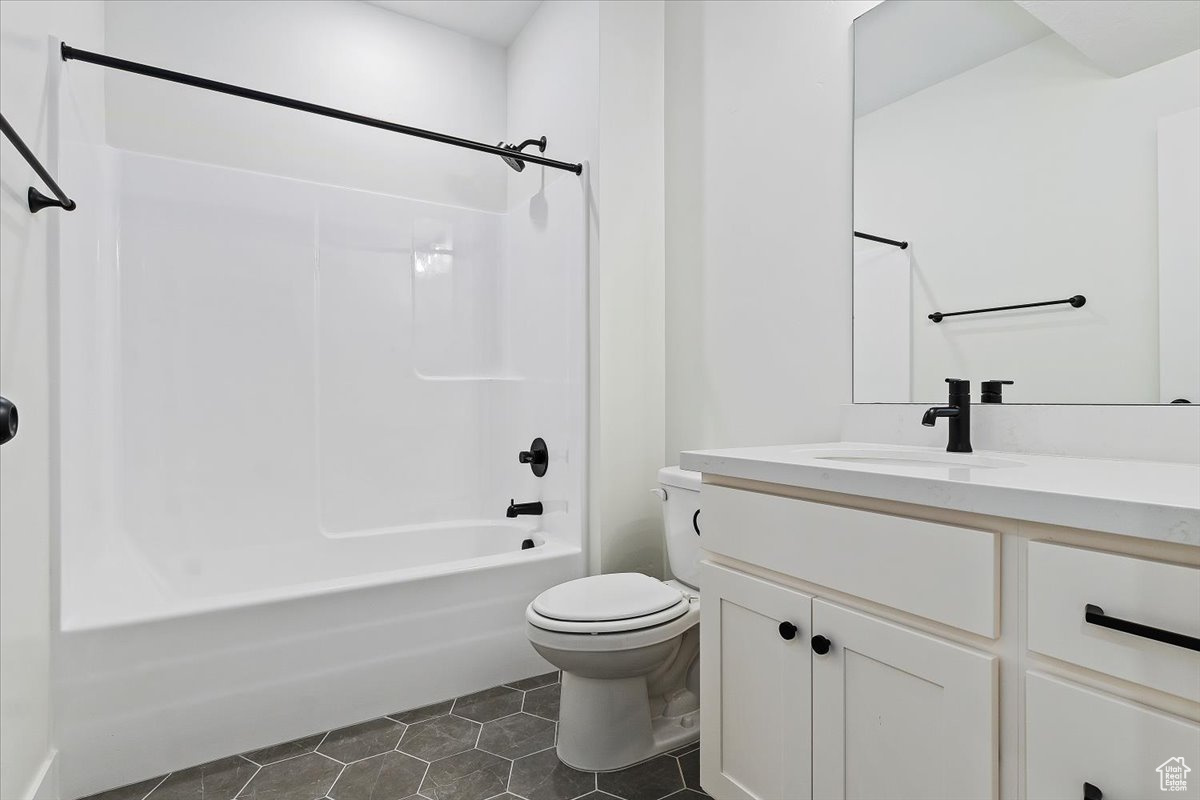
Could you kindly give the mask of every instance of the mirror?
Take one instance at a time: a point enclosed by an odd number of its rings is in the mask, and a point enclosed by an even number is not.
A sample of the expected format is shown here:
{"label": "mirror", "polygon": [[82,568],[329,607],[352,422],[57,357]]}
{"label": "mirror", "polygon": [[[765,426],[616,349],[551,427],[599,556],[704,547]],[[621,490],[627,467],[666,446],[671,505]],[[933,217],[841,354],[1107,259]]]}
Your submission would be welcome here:
{"label": "mirror", "polygon": [[1005,380],[1003,403],[1153,404],[1200,398],[1200,3],[1144,0],[887,0],[857,19],[854,26],[854,401],[859,402],[944,402],[947,377],[969,378],[977,402],[983,380]]}

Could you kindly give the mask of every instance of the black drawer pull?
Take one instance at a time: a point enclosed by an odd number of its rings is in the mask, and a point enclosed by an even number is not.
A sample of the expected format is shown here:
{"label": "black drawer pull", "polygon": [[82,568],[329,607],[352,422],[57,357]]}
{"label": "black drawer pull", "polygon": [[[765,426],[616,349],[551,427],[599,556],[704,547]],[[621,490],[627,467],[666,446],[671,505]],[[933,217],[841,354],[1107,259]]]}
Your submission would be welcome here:
{"label": "black drawer pull", "polygon": [[1102,608],[1093,604],[1086,604],[1085,609],[1085,622],[1113,630],[1138,636],[1195,651],[1200,652],[1200,638],[1158,628],[1139,623],[1105,615]]}
{"label": "black drawer pull", "polygon": [[788,621],[785,621],[780,623],[778,628],[781,638],[788,640],[794,639],[798,630],[797,626]]}
{"label": "black drawer pull", "polygon": [[826,637],[822,635],[814,635],[811,640],[811,646],[814,652],[819,655],[825,655],[830,651],[831,645],[831,641]]}
{"label": "black drawer pull", "polygon": [[1103,800],[1103,792],[1096,786],[1088,782],[1084,782],[1083,787],[1083,800]]}

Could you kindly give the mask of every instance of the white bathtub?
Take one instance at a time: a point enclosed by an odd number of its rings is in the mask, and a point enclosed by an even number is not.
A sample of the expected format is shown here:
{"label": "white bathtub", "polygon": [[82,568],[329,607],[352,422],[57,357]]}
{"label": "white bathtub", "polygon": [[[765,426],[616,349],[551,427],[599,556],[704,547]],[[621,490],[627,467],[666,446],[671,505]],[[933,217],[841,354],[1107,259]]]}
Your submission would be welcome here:
{"label": "white bathtub", "polygon": [[[584,574],[587,363],[587,177],[560,176],[506,210],[465,208],[106,148],[64,144],[61,159],[80,206],[61,227],[52,283],[58,287],[57,380],[59,528],[56,690],[63,795],[75,797],[217,758],[450,697],[549,669],[525,640],[523,609],[545,587]],[[550,445],[549,471],[540,478],[516,459],[536,435]],[[544,502],[544,516],[505,520],[509,499]]]}
{"label": "white bathtub", "polygon": [[[421,705],[551,669],[530,647],[524,633],[524,607],[540,590],[583,573],[583,557],[578,546],[549,542],[526,526],[485,521],[431,524],[358,537],[303,539],[303,546],[226,552],[218,562],[188,557],[156,564],[134,552],[113,552],[76,574],[64,574],[64,616],[58,661],[63,692],[59,710],[63,797],[77,797],[216,758]],[[537,545],[522,551],[528,537]]]}

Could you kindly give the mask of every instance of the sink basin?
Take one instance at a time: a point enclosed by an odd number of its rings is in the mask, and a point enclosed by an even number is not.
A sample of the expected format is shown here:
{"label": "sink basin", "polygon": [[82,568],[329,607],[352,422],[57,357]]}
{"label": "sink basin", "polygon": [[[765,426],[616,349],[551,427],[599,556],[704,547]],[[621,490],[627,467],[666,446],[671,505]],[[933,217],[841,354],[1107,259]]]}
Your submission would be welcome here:
{"label": "sink basin", "polygon": [[842,463],[850,465],[931,468],[1005,469],[1024,466],[1022,461],[963,453],[939,453],[918,451],[858,450],[812,451],[799,450],[816,461]]}

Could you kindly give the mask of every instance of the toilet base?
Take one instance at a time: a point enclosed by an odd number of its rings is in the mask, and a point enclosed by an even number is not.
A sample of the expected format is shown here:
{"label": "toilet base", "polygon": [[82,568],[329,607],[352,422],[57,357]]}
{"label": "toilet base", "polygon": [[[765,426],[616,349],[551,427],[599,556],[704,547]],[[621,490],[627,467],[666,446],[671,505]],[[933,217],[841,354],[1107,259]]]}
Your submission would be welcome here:
{"label": "toilet base", "polygon": [[561,704],[557,751],[559,759],[566,765],[580,770],[602,772],[618,770],[697,741],[699,737],[699,713],[696,709],[676,716],[651,716],[651,701],[644,676],[616,679],[595,679],[564,673],[562,677]]}

